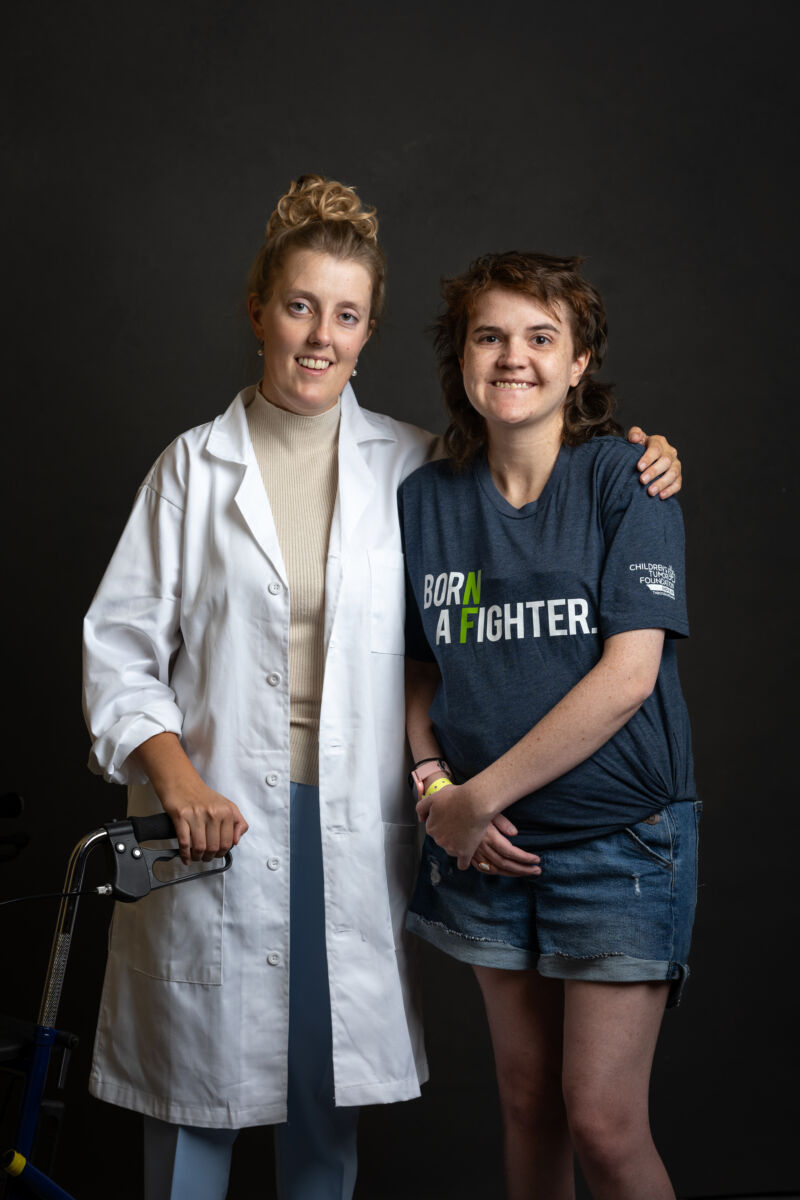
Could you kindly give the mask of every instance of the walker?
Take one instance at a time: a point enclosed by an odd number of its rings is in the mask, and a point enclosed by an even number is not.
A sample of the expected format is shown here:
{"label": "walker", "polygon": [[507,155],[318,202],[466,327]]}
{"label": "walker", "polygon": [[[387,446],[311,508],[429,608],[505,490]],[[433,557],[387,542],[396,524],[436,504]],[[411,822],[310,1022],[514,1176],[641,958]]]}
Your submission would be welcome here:
{"label": "walker", "polygon": [[[157,862],[171,861],[179,854],[176,848],[147,849],[142,843],[175,839],[173,821],[164,813],[112,821],[83,837],[75,846],[69,859],[37,1022],[32,1024],[0,1016],[0,1071],[20,1079],[23,1091],[13,1146],[0,1156],[0,1198],[18,1200],[33,1196],[63,1200],[75,1200],[49,1176],[55,1151],[55,1138],[47,1160],[42,1160],[33,1142],[42,1117],[47,1115],[58,1127],[64,1102],[44,1099],[44,1091],[52,1050],[59,1046],[62,1056],[57,1087],[63,1089],[69,1057],[78,1040],[75,1035],[55,1027],[80,894],[103,894],[125,903],[135,902],[153,890],[224,872],[233,864],[230,851],[221,866],[187,871],[167,880],[158,879],[152,870]],[[105,846],[112,863],[112,882],[83,891],[83,881],[88,856],[99,844]],[[25,834],[0,835],[0,863],[18,854],[28,840]],[[23,807],[17,796],[2,796],[0,816],[17,816]],[[40,1161],[37,1167],[31,1159],[32,1155]]]}

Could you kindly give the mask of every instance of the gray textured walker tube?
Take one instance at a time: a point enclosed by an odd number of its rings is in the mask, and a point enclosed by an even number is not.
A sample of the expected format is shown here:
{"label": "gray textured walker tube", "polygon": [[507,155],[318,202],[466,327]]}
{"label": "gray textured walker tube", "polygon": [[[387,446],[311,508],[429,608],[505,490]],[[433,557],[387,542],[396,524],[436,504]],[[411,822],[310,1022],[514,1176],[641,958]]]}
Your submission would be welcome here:
{"label": "gray textured walker tube", "polygon": [[51,1027],[55,1025],[68,958],[88,854],[97,843],[109,839],[105,829],[99,829],[88,834],[77,843],[70,857],[63,890],[65,894],[61,899],[39,1014],[37,1020],[39,1025]]}

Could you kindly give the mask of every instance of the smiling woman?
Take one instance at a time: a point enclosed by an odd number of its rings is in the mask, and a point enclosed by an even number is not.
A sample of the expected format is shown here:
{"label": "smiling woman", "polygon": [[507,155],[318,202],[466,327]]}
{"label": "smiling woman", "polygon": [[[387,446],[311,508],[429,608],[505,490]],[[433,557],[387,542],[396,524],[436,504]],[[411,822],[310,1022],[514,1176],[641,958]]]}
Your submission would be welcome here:
{"label": "smiling woman", "polygon": [[351,259],[341,259],[323,251],[295,249],[286,256],[280,276],[273,280],[266,296],[253,292],[248,300],[252,326],[261,343],[264,365],[261,393],[271,404],[297,414],[312,416],[332,408],[355,369],[358,356],[373,330],[374,320],[370,318],[373,282],[367,267]]}
{"label": "smiling woman", "polygon": [[332,408],[356,367],[357,358],[382,313],[385,291],[385,259],[377,239],[377,220],[374,209],[364,210],[354,190],[312,174],[293,182],[269,219],[264,242],[248,275],[248,305],[252,327],[261,344],[259,352],[264,355],[263,395],[274,405],[306,416]]}
{"label": "smiling woman", "polygon": [[[559,446],[563,436],[565,395],[577,385],[589,361],[589,349],[578,352],[573,342],[570,321],[558,302],[548,310],[531,297],[522,296],[499,286],[483,293],[475,302],[467,330],[461,365],[464,390],[470,396],[472,408],[484,421],[498,458],[538,446]],[[518,507],[537,496],[544,482],[533,475],[526,479],[522,489],[508,498]],[[503,435],[513,430],[513,444]]]}
{"label": "smiling woman", "polygon": [[[583,366],[569,382],[559,428],[565,444],[578,445],[588,436],[622,433],[613,415],[615,402],[611,388],[594,377],[606,356],[607,328],[604,305],[594,286],[577,271],[582,259],[515,254],[485,255],[476,261],[468,274],[443,281],[445,307],[437,322],[436,344],[443,395],[452,421],[445,437],[450,459],[463,466],[485,447],[486,427],[482,413],[468,399],[463,372],[469,336],[474,339],[485,319],[476,316],[475,307],[479,300],[495,305],[504,296],[530,305],[529,324],[520,316],[525,336],[518,341],[516,348],[539,345],[536,361],[545,363],[552,357],[551,346],[563,349],[568,335]],[[503,335],[501,330],[482,330],[482,345],[500,345]],[[570,300],[568,313],[558,295],[568,290]],[[547,271],[541,271],[537,258],[547,259]],[[660,494],[665,498],[674,493],[668,488]]]}
{"label": "smiling woman", "polygon": [[396,486],[429,454],[434,439],[419,429],[359,409],[348,380],[383,306],[384,268],[374,211],[364,209],[354,190],[315,175],[296,180],[276,207],[248,279],[250,317],[263,357],[263,378],[242,391],[222,416],[177,438],[148,474],[125,531],[86,620],[86,711],[94,738],[92,765],[109,779],[128,784],[132,811],[166,810],[173,818],[184,858],[209,860],[237,842],[234,869],[184,901],[177,888],[115,916],[91,1082],[95,1095],[145,1114],[146,1200],[220,1200],[225,1195],[233,1139],[240,1127],[274,1123],[280,1197],[350,1197],[356,1175],[356,1122],[360,1105],[415,1097],[427,1073],[402,917],[413,880],[415,829],[405,778],[402,632],[404,584],[396,506]]}
{"label": "smiling woman", "polygon": [[677,1002],[685,978],[695,900],[698,803],[694,786],[689,722],[677,675],[675,640],[688,634],[683,577],[683,527],[675,500],[654,504],[638,485],[631,448],[614,436],[610,390],[592,378],[604,358],[606,327],[602,297],[580,274],[580,259],[513,253],[486,256],[446,286],[438,343],[446,399],[453,419],[446,438],[453,461],[427,464],[402,483],[400,499],[410,598],[406,626],[408,734],[415,760],[433,765],[420,780],[418,812],[427,827],[424,855],[407,923],[416,934],[475,968],[491,1028],[505,1128],[508,1200],[573,1198],[573,1149],[596,1198],[675,1200],[650,1134],[647,1101],[651,1060],[664,1007]]}

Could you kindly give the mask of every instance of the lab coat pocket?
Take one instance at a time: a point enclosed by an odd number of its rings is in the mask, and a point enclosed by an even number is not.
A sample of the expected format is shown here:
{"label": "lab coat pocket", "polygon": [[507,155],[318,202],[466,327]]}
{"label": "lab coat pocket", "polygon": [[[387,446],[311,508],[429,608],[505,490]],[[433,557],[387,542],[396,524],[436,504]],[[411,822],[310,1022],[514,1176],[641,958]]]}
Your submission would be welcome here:
{"label": "lab coat pocket", "polygon": [[416,825],[402,825],[384,822],[384,844],[393,933],[395,945],[400,945],[404,937],[406,911],[415,882],[419,857]]}
{"label": "lab coat pocket", "polygon": [[225,875],[218,875],[162,888],[135,903],[116,906],[109,946],[110,952],[121,957],[132,970],[153,978],[173,982],[220,985],[222,981],[223,957],[223,928]]}
{"label": "lab coat pocket", "polygon": [[404,556],[401,552],[386,550],[369,550],[371,600],[370,649],[374,652],[403,655],[404,651],[405,589]]}

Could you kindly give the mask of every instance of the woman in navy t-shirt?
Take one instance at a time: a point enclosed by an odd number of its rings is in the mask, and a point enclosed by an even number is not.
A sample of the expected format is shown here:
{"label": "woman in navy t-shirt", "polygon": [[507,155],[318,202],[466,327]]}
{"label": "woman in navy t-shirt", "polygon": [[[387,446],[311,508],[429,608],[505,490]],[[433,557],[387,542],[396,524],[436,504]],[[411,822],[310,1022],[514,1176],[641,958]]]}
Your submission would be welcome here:
{"label": "woman in navy t-shirt", "polygon": [[651,500],[636,475],[637,452],[618,437],[610,389],[594,380],[606,348],[606,319],[601,295],[580,275],[580,260],[514,253],[486,256],[445,286],[437,343],[442,383],[452,422],[446,437],[449,459],[419,468],[399,489],[407,572],[408,731],[428,837],[408,922],[415,933],[475,967],[492,1032],[504,1119],[508,1192],[511,1200],[536,1194],[559,1200],[573,1195],[572,1150],[576,1151],[593,1194],[623,1200],[675,1196],[650,1134],[647,1100],[652,1057],[664,1007],[677,1002],[684,981],[695,902],[698,803],[694,786],[689,724],[677,674],[674,640],[687,635],[682,522],[676,499]]}

